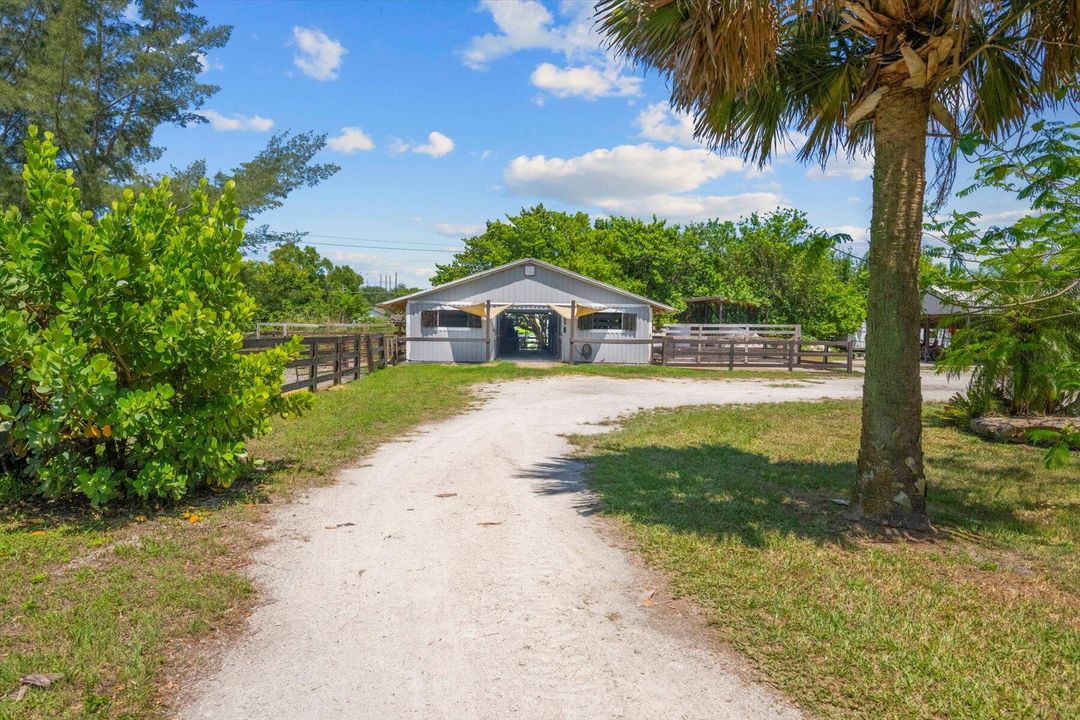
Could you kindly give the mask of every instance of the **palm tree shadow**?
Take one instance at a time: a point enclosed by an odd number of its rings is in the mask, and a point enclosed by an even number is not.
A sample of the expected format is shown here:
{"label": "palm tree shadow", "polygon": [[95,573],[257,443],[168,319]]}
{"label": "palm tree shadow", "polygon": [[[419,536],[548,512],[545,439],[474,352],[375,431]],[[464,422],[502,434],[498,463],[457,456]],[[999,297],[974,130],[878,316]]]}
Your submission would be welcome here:
{"label": "palm tree shadow", "polygon": [[726,543],[736,542],[748,547],[763,547],[771,534],[793,535],[820,543],[843,543],[843,532],[848,528],[843,506],[832,503],[831,498],[845,495],[854,470],[854,463],[771,462],[768,458],[727,446],[706,446],[675,448],[649,446],[608,451],[586,463],[571,457],[534,465],[517,476],[535,482],[535,491],[543,495],[576,494],[575,509],[586,516],[602,511],[629,517],[635,523],[665,527],[678,533],[693,534]]}
{"label": "palm tree shadow", "polygon": [[[726,445],[703,445],[679,448],[651,446],[625,448],[604,445],[587,459],[563,458],[530,467],[517,476],[535,483],[535,492],[544,495],[577,494],[574,507],[580,514],[591,515],[601,511],[624,516],[636,523],[704,537],[723,543],[759,548],[780,535],[855,548],[852,537],[869,533],[883,539],[897,539],[895,532],[851,523],[844,501],[848,498],[855,471],[855,462],[773,461],[767,457]],[[1045,505],[1039,498],[997,497],[987,489],[994,484],[1008,486],[1033,481],[1036,470],[1019,463],[1003,464],[990,471],[973,468],[966,454],[945,452],[928,459],[930,515],[937,531],[958,532],[968,538],[981,537],[993,545],[993,533],[1000,530],[1037,538],[1041,530],[1030,518]],[[944,472],[941,479],[965,477],[964,482],[935,485],[935,474]],[[936,532],[919,536],[929,541],[938,536]]]}

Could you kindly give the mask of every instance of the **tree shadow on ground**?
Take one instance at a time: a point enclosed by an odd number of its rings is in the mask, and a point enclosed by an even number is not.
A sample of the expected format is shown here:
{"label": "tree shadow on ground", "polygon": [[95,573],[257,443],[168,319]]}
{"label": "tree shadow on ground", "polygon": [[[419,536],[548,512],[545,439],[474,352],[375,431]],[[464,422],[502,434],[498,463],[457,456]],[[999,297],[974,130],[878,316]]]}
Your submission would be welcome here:
{"label": "tree shadow on ground", "polygon": [[[564,458],[527,468],[517,476],[532,481],[536,492],[543,495],[577,494],[574,509],[586,516],[601,511],[626,516],[634,522],[755,548],[765,547],[770,536],[793,536],[819,544],[832,543],[854,548],[851,538],[869,531],[865,526],[854,527],[848,517],[848,507],[833,499],[847,500],[856,470],[854,462],[777,461],[727,445],[705,445],[680,448],[652,446],[624,448],[604,447],[588,458]],[[1042,529],[1029,518],[1047,504],[1045,497],[1029,497],[1012,491],[1035,478],[1039,468],[1017,462],[997,462],[991,469],[973,470],[970,452],[948,450],[928,458],[931,519],[937,529],[969,536],[1001,531],[1032,537],[1041,536]],[[997,495],[990,487],[995,482],[1010,489]],[[879,539],[896,538],[891,532]]]}
{"label": "tree shadow on ground", "polygon": [[571,458],[542,463],[519,473],[519,477],[535,482],[535,491],[544,495],[581,494],[576,506],[583,515],[599,511],[624,515],[638,523],[663,526],[680,533],[690,533],[724,542],[736,541],[747,547],[764,547],[770,534],[794,535],[820,543],[843,543],[847,523],[843,516],[846,507],[831,502],[834,497],[846,497],[846,487],[854,469],[853,463],[770,462],[768,458],[724,445],[683,448],[643,447],[604,452],[587,463]]}

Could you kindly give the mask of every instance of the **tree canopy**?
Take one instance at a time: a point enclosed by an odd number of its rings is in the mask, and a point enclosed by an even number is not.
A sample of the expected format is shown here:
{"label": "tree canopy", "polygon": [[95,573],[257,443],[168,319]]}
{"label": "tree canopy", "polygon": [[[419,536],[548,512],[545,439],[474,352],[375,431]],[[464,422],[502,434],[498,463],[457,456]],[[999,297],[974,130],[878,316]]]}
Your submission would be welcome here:
{"label": "tree canopy", "polygon": [[[195,11],[195,1],[128,0],[0,0],[0,173],[0,206],[14,204],[26,208],[19,177],[26,158],[22,142],[30,125],[51,129],[59,148],[58,167],[73,170],[85,206],[99,212],[106,210],[126,186],[154,187],[160,177],[146,166],[161,159],[166,149],[154,144],[154,130],[163,125],[185,126],[207,122],[197,111],[219,89],[201,79],[206,54],[227,44],[232,28],[210,24]],[[237,180],[236,203],[245,218],[275,207],[294,189],[316,184],[337,171],[337,165],[312,163],[315,154],[325,145],[325,136],[309,132],[293,134],[276,133],[257,156],[226,173],[217,173],[204,191],[217,198],[229,178]],[[179,204],[189,198],[207,172],[205,160],[184,169],[172,168],[172,189]],[[284,239],[264,226],[248,228],[248,245]]]}
{"label": "tree canopy", "polygon": [[294,242],[286,242],[271,250],[267,260],[244,260],[240,278],[255,302],[255,321],[267,322],[351,323],[366,319],[370,306],[364,291],[364,278],[349,266],[334,264],[312,247],[303,247]]}
{"label": "tree canopy", "polygon": [[838,239],[811,226],[803,213],[786,209],[733,222],[716,221],[679,226],[659,220],[645,221],[625,217],[591,218],[586,214],[555,211],[538,204],[504,220],[490,221],[482,234],[464,240],[465,247],[449,264],[439,266],[431,282],[439,284],[526,257],[537,258],[680,308],[688,296],[715,295],[768,308],[770,322],[802,324],[807,335],[828,338],[842,337],[856,330],[865,318],[864,274],[859,263],[832,250]]}

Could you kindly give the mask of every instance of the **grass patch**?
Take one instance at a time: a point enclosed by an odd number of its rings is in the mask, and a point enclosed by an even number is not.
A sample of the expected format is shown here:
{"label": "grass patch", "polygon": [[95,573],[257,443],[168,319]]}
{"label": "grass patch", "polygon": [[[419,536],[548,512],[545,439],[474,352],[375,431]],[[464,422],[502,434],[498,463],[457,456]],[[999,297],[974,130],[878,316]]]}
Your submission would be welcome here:
{"label": "grass patch", "polygon": [[[587,366],[536,368],[500,363],[488,365],[407,365],[388,369],[316,396],[312,410],[302,417],[276,421],[272,433],[249,444],[252,456],[266,461],[265,469],[228,492],[188,498],[181,506],[135,506],[97,511],[51,504],[17,504],[0,508],[0,718],[151,718],[168,716],[167,696],[188,677],[201,642],[236,631],[254,600],[253,590],[242,569],[261,538],[258,531],[269,507],[298,489],[331,482],[337,469],[424,422],[436,421],[465,410],[474,400],[477,383],[577,374],[630,378],[645,377],[740,379],[759,377],[817,377],[821,374],[756,371],[714,372],[650,366]],[[47,690],[31,689],[19,703],[10,698],[23,674],[61,672],[66,678]]]}
{"label": "grass patch", "polygon": [[846,497],[853,475],[859,428],[858,403],[832,402],[717,408],[687,408],[638,414],[612,434],[574,438],[590,461],[589,482],[609,513],[624,521],[648,560],[671,574],[675,591],[698,600],[724,637],[805,708],[823,717],[909,718],[1080,717],[1076,688],[1080,675],[1080,561],[1080,488],[1073,468],[1047,471],[1036,448],[988,443],[944,425],[935,406],[927,411],[924,436],[931,516],[941,535],[932,541],[887,542],[851,535],[833,498]]}

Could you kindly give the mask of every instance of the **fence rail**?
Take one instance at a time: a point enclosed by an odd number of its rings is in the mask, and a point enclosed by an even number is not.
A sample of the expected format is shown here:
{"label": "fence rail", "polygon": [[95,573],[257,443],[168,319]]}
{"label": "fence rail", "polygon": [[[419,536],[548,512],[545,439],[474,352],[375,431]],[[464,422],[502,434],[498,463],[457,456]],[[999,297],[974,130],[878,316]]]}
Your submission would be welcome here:
{"label": "fence rail", "polygon": [[661,329],[663,335],[678,337],[697,337],[701,336],[718,337],[737,339],[746,339],[762,337],[771,338],[783,338],[801,340],[801,325],[797,324],[666,324]]}
{"label": "fence rail", "polygon": [[[344,335],[307,336],[302,338],[303,354],[286,366],[286,381],[282,386],[282,392],[309,390],[313,392],[326,385],[337,385],[357,379],[362,375],[397,363],[404,359],[404,337],[385,333],[356,333]],[[257,352],[286,343],[290,338],[281,337],[245,338],[241,352]],[[288,381],[288,371],[292,371],[293,379]]]}
{"label": "fence rail", "polygon": [[851,341],[831,341],[766,338],[739,339],[713,335],[705,336],[656,335],[653,339],[653,362],[664,365],[694,367],[778,367],[793,370],[799,368],[845,369],[850,373],[853,369],[853,349]]}
{"label": "fence rail", "polygon": [[290,338],[295,335],[303,335],[322,336],[380,332],[395,333],[393,322],[385,321],[383,322],[361,323],[312,323],[276,322],[256,322],[254,335],[255,339],[272,338]]}

